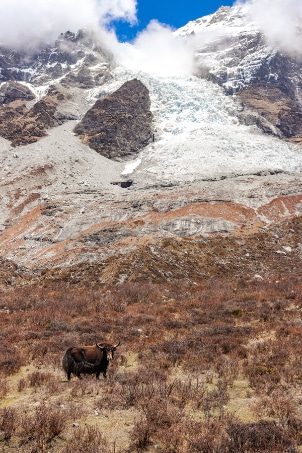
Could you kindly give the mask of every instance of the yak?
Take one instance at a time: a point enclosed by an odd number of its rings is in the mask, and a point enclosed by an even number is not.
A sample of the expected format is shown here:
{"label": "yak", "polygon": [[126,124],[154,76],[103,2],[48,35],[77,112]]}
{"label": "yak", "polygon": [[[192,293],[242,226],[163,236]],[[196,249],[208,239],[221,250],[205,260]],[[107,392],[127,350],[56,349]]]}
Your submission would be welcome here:
{"label": "yak", "polygon": [[115,345],[104,343],[96,344],[91,346],[69,347],[66,351],[63,357],[62,364],[64,371],[66,372],[68,381],[71,379],[71,374],[73,374],[82,380],[81,374],[95,374],[98,380],[101,372],[106,379],[106,374],[109,363],[113,358],[114,352],[121,342],[119,342]]}

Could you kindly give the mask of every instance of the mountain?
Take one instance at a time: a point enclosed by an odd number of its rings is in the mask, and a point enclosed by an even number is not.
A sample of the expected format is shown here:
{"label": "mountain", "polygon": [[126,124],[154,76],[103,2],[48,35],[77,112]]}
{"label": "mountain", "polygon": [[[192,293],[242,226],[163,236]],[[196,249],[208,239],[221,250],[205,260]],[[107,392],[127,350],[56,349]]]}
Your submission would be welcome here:
{"label": "mountain", "polygon": [[244,124],[255,124],[265,132],[300,143],[302,134],[302,108],[301,104],[302,72],[302,61],[300,55],[288,56],[283,52],[267,44],[267,39],[250,16],[251,3],[232,7],[222,7],[214,14],[189,23],[178,31],[178,35],[185,37],[196,36],[198,44],[195,56],[196,75],[219,84],[223,87],[226,93],[231,95],[236,94],[241,101],[243,108],[240,118]]}
{"label": "mountain", "polygon": [[55,43],[29,55],[2,46],[0,60],[0,137],[1,249],[3,284],[25,283],[37,279],[65,279],[70,282],[89,281],[94,284],[142,280],[204,279],[216,274],[228,278],[277,276],[301,269],[302,152],[301,147],[301,62],[266,43],[265,35],[250,20],[245,6],[219,9],[215,14],[194,21],[175,32],[176,37],[194,48],[194,75],[163,76],[128,69],[117,64],[112,54],[98,37],[85,31],[63,33]]}

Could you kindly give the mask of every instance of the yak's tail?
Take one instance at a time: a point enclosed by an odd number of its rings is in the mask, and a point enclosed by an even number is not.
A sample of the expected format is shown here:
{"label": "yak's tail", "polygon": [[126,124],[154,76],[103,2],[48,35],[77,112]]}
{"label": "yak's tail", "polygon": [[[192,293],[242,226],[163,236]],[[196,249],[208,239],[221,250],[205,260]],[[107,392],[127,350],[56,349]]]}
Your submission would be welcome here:
{"label": "yak's tail", "polygon": [[68,373],[70,372],[71,365],[73,361],[73,358],[71,354],[72,347],[71,347],[67,349],[63,357],[62,361],[62,365],[65,372]]}

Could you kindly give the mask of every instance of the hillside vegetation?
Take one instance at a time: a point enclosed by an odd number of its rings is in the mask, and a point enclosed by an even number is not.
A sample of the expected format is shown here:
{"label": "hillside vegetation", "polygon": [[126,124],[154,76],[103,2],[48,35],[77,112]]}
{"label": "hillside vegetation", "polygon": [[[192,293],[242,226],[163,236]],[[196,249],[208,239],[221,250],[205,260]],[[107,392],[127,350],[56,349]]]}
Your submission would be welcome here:
{"label": "hillside vegetation", "polygon": [[[89,281],[72,282],[44,280],[28,285],[8,287],[1,292],[0,315],[1,346],[0,351],[0,447],[3,452],[89,452],[93,453],[160,452],[170,453],[219,452],[298,452],[302,442],[301,388],[302,376],[301,354],[302,350],[302,283],[298,273],[268,279],[212,277],[201,281],[179,279],[169,283],[133,282],[111,285],[90,286]],[[61,367],[61,359],[65,349],[71,345],[88,344],[104,341],[113,342],[122,341],[110,366],[107,380],[96,381],[91,375],[68,382]]]}

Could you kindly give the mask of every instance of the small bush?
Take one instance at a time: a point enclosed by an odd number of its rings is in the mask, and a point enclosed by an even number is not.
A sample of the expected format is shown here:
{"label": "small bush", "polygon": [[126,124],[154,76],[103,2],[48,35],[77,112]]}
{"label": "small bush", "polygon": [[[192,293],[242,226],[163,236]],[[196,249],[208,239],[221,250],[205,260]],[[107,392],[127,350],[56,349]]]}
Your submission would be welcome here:
{"label": "small bush", "polygon": [[273,418],[278,421],[279,424],[283,426],[287,426],[290,420],[295,419],[297,413],[297,409],[294,403],[292,396],[286,395],[285,392],[280,389],[276,389],[268,396],[264,396],[255,403],[253,407],[253,411],[258,418]]}
{"label": "small bush", "polygon": [[27,382],[25,378],[20,378],[18,382],[18,384],[17,388],[19,393],[20,393],[26,388],[27,384]]}
{"label": "small bush", "polygon": [[28,375],[28,378],[30,387],[38,387],[47,384],[52,377],[53,377],[51,373],[46,372],[34,371]]}
{"label": "small bush", "polygon": [[23,364],[24,364],[22,357],[20,353],[17,349],[13,349],[5,347],[0,347],[0,366],[1,374],[7,376],[11,375],[18,372]]}
{"label": "small bush", "polygon": [[296,448],[294,440],[291,437],[289,432],[277,426],[276,422],[260,420],[259,422],[251,423],[232,423],[227,428],[227,433],[229,437],[228,452],[233,453],[254,453],[258,452],[285,453],[295,453],[299,451]]}
{"label": "small bush", "polygon": [[153,433],[151,428],[146,420],[141,420],[137,422],[136,423],[132,431],[130,438],[130,446],[129,453],[134,452],[141,452],[146,450],[151,443],[151,437]]}
{"label": "small bush", "polygon": [[55,408],[43,403],[37,407],[32,415],[28,415],[27,413],[22,414],[20,423],[21,429],[20,435],[22,443],[29,444],[31,453],[45,453],[48,449],[49,443],[57,437],[64,430],[66,423],[66,414],[58,408]]}
{"label": "small bush", "polygon": [[99,431],[97,427],[89,426],[75,428],[72,438],[69,440],[68,445],[59,453],[108,453],[112,453],[112,449],[110,448],[108,443],[103,434]]}
{"label": "small bush", "polygon": [[209,419],[215,415],[218,410],[219,416],[222,417],[224,412],[224,407],[229,400],[229,394],[227,388],[227,384],[225,381],[219,380],[216,388],[212,389],[208,389],[200,388],[197,392],[197,398],[195,399],[195,403],[197,407],[203,410],[206,419]]}
{"label": "small bush", "polygon": [[180,442],[180,436],[175,434],[176,426],[178,426],[177,431],[179,433],[179,427],[183,416],[182,411],[173,407],[169,407],[166,400],[154,398],[155,399],[149,399],[141,403],[142,418],[135,425],[131,435],[131,440],[130,451],[144,451],[151,443],[162,444],[166,446],[163,451],[169,452],[172,445],[174,445],[176,441]]}
{"label": "small bush", "polygon": [[17,428],[18,424],[18,419],[17,410],[13,408],[7,407],[9,408],[4,408],[0,410],[0,436],[6,441],[10,440]]}
{"label": "small bush", "polygon": [[7,378],[3,377],[0,376],[0,399],[4,399],[9,391],[9,384]]}
{"label": "small bush", "polygon": [[216,419],[212,419],[212,420],[204,422],[190,421],[186,429],[187,444],[187,448],[186,452],[195,453],[225,453],[228,451],[225,447],[226,438],[225,437],[224,426],[221,422]]}

